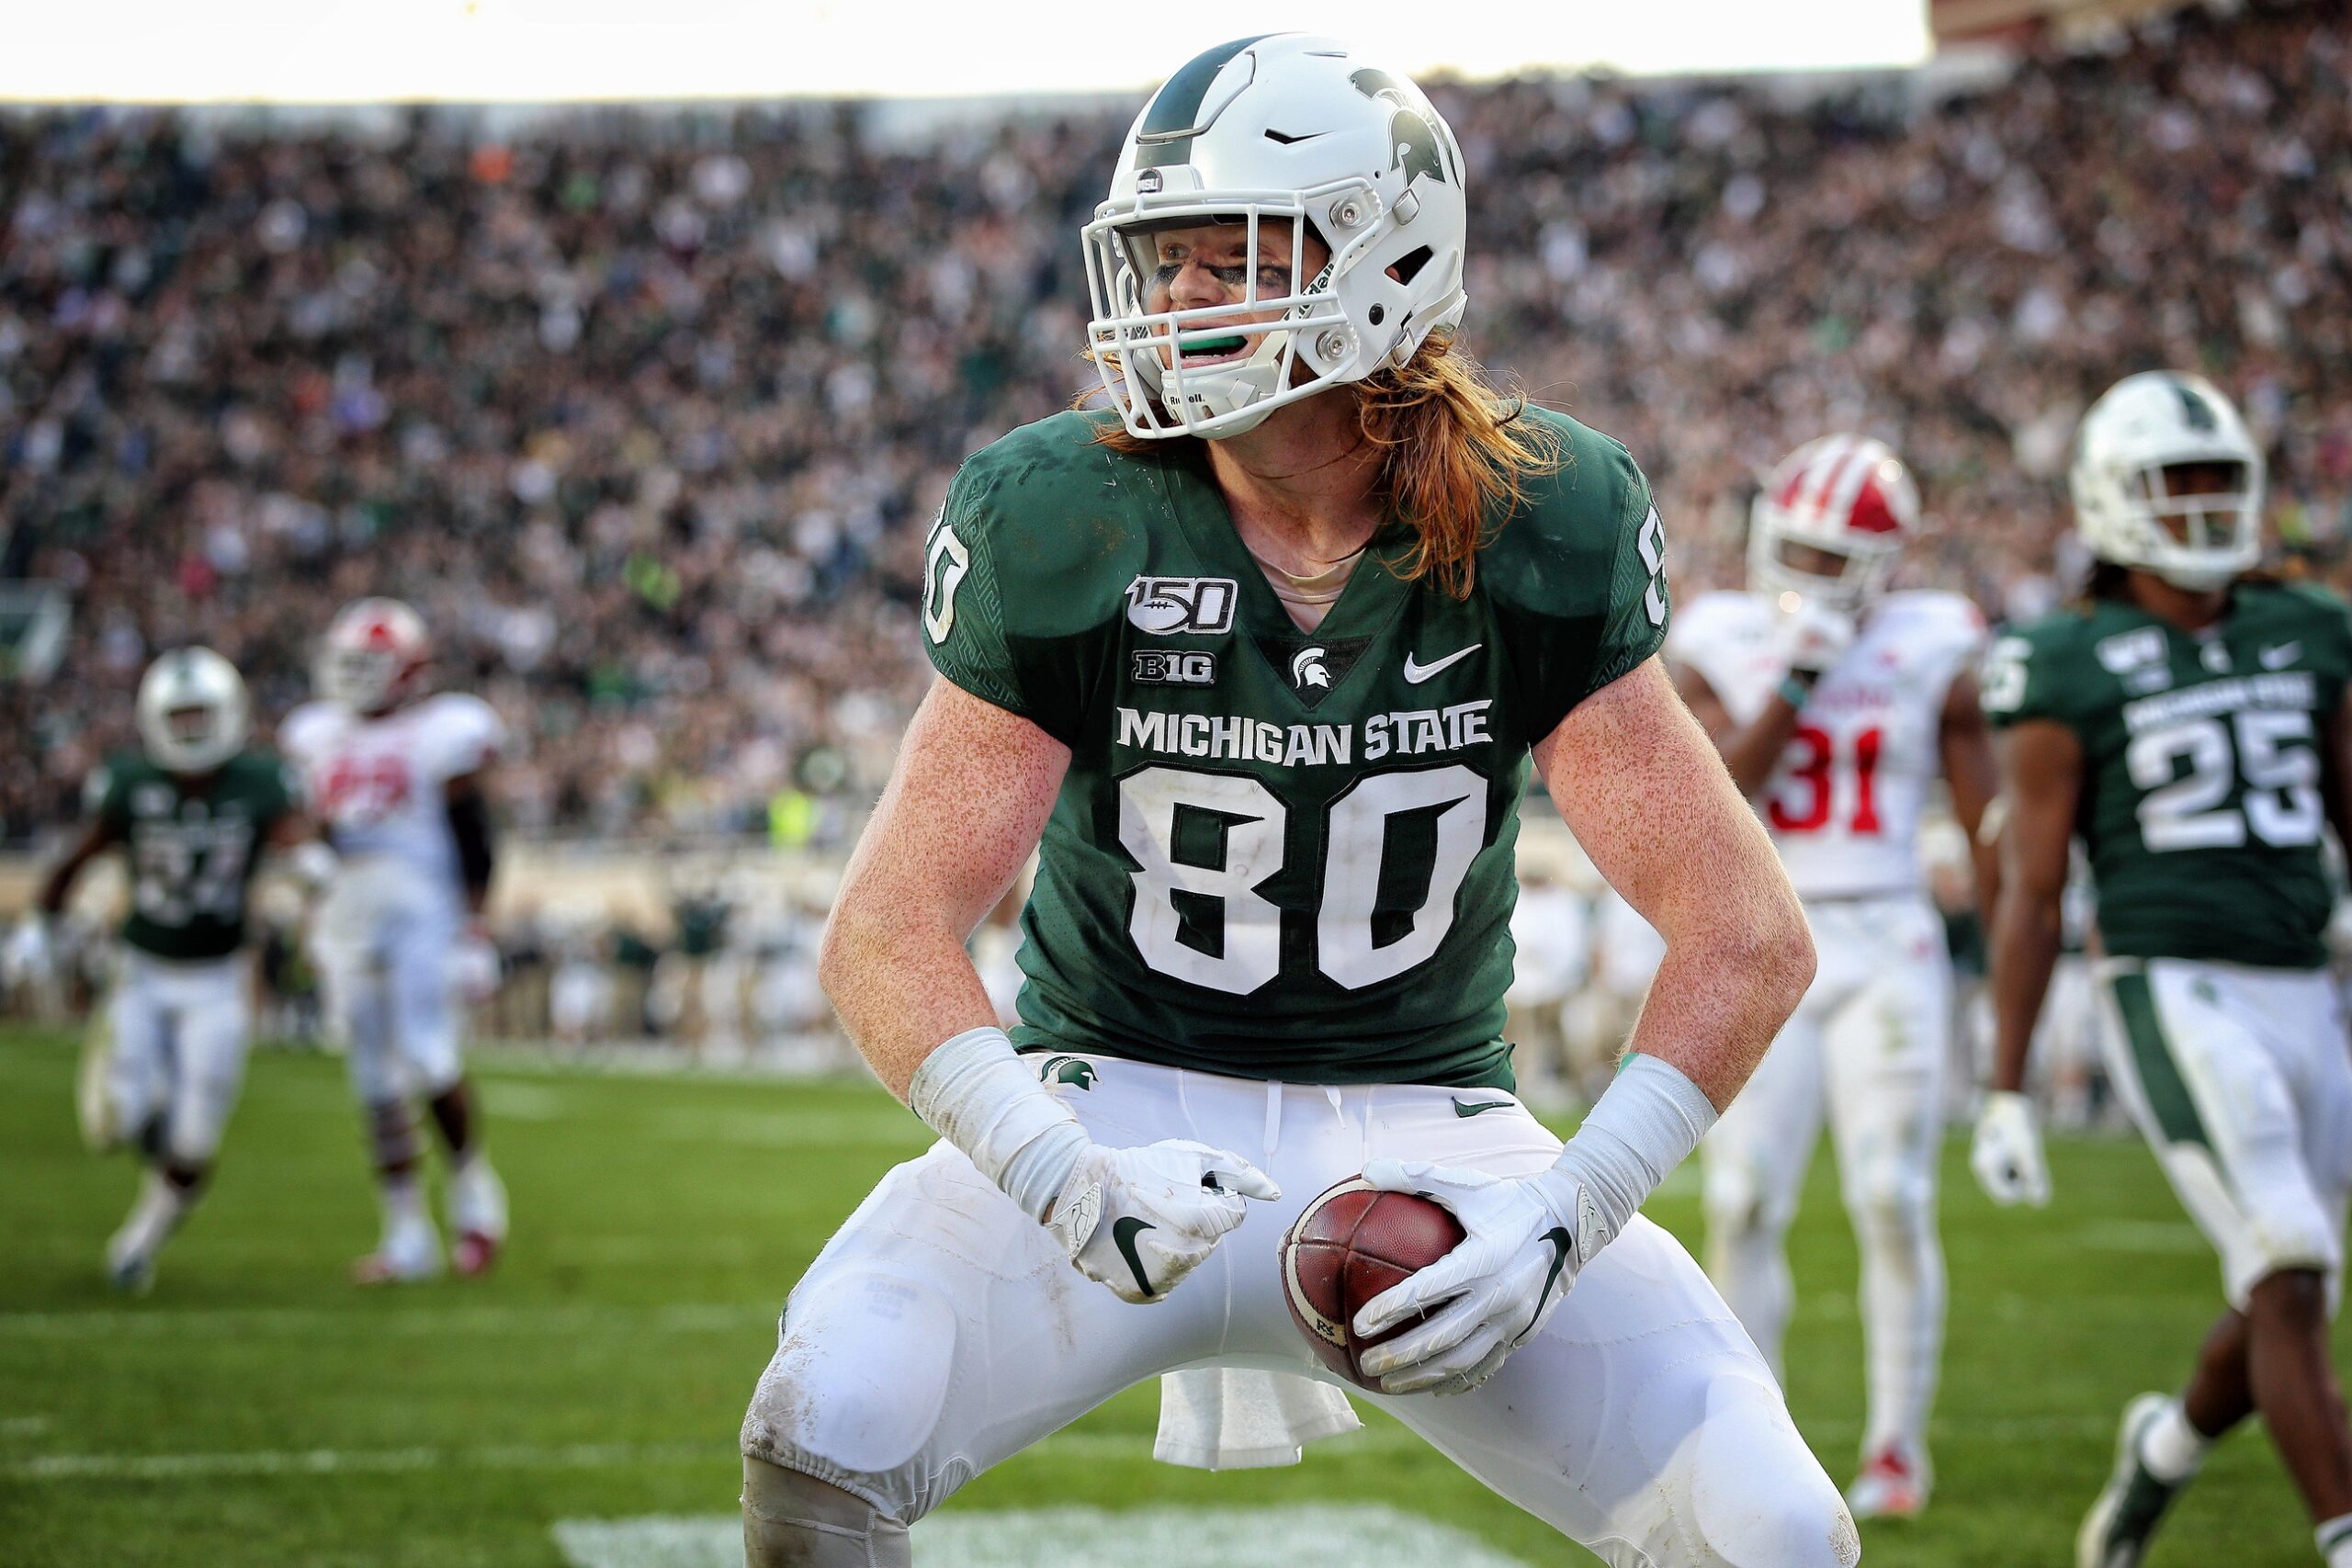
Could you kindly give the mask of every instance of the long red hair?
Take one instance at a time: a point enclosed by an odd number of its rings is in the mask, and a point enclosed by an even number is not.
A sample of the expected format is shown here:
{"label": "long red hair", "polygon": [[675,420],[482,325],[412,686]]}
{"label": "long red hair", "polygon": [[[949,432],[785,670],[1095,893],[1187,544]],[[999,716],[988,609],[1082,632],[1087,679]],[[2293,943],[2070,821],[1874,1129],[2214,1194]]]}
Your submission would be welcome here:
{"label": "long red hair", "polygon": [[[1352,386],[1363,438],[1382,452],[1377,491],[1416,536],[1415,544],[1390,567],[1407,581],[1425,580],[1455,599],[1466,598],[1474,583],[1476,554],[1491,531],[1519,507],[1530,481],[1556,470],[1564,460],[1559,437],[1551,427],[1525,416],[1528,404],[1523,394],[1496,389],[1478,362],[1449,333],[1431,333],[1402,367],[1390,363]],[[1097,439],[1116,450],[1141,453],[1159,443],[1133,435],[1122,423],[1105,423]]]}

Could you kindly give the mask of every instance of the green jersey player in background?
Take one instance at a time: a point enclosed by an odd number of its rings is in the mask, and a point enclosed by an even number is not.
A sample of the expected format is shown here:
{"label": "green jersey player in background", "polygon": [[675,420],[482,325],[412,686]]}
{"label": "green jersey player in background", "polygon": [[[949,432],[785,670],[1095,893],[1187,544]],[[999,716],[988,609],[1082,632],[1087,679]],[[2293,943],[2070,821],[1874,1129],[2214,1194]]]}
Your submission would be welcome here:
{"label": "green jersey player in background", "polygon": [[[1419,89],[1332,40],[1279,34],[1208,51],[1162,85],[1136,121],[1085,243],[1094,308],[1091,344],[1115,412],[1068,413],[1017,431],[967,463],[929,539],[923,631],[938,671],[832,910],[820,963],[824,986],[873,1070],[943,1136],[930,1154],[888,1174],[797,1283],[744,1425],[746,1551],[752,1564],[906,1564],[910,1527],[970,1479],[1133,1383],[1164,1373],[1160,1455],[1202,1466],[1279,1462],[1355,1418],[1288,1314],[1276,1243],[1311,1198],[1346,1178],[1430,1194],[1461,1218],[1464,1242],[1362,1309],[1359,1334],[1430,1315],[1365,1355],[1376,1401],[1499,1493],[1620,1565],[1847,1568],[1860,1547],[1839,1496],[1794,1429],[1767,1364],[1684,1250],[1634,1211],[1738,1090],[1814,972],[1804,920],[1770,845],[1656,660],[1668,621],[1659,517],[1625,448],[1579,423],[1497,397],[1459,349],[1465,217],[1460,150]],[[1503,1040],[1517,815],[1532,762],[1593,860],[1668,944],[1627,1062],[1565,1149],[1518,1101]],[[1008,1038],[964,944],[1035,852],[1016,1027]]]}
{"label": "green jersey player in background", "polygon": [[84,1119],[95,1145],[134,1148],[147,1169],[135,1205],[106,1249],[108,1276],[119,1288],[138,1292],[151,1286],[156,1256],[201,1193],[241,1086],[251,1031],[252,974],[243,950],[249,887],[264,848],[305,846],[312,856],[325,852],[310,838],[295,782],[277,756],[246,747],[250,707],[243,681],[228,660],[206,648],[186,648],[162,655],[141,678],[135,712],[143,750],[112,758],[89,781],[90,816],[78,840],[43,882],[37,903],[45,918],[62,912],[77,874],[97,855],[119,844],[126,852],[130,898],[106,1025],[110,1036]]}
{"label": "green jersey player in background", "polygon": [[1996,1201],[2045,1201],[2048,1179],[2022,1079],[2031,1034],[2059,949],[2071,838],[2081,837],[2094,874],[2112,1076],[2181,1201],[2221,1254],[2227,1302],[2180,1396],[2143,1394],[2126,1408],[2115,1472],[2078,1535],[2079,1568],[2131,1568],[2213,1440],[2258,1410],[2313,1517],[2328,1568],[2352,1568],[2352,1443],[2328,1348],[2328,1324],[2340,1296],[2346,1196],[2352,1190],[2352,1068],[2342,1004],[2321,944],[2333,901],[2322,827],[2352,843],[2352,724],[2346,724],[2352,623],[2333,593],[2245,576],[2256,562],[2265,462],[2234,408],[2199,378],[2149,372],[2115,386],[2084,416],[2071,482],[2078,531],[2098,561],[2085,603],[1998,640],[1988,660],[1983,697],[2003,735],[2004,876],[1991,939],[1997,1061],[1972,1163]]}

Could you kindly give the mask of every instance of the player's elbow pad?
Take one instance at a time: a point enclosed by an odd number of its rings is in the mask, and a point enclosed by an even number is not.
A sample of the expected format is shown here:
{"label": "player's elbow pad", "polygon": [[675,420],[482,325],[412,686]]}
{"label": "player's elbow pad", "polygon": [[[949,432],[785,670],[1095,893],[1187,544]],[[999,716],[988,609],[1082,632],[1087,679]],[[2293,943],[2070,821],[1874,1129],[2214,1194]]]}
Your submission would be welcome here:
{"label": "player's elbow pad", "polygon": [[486,801],[479,795],[470,793],[454,797],[448,802],[447,814],[455,842],[462,883],[469,890],[484,890],[490,886],[495,857],[492,833]]}

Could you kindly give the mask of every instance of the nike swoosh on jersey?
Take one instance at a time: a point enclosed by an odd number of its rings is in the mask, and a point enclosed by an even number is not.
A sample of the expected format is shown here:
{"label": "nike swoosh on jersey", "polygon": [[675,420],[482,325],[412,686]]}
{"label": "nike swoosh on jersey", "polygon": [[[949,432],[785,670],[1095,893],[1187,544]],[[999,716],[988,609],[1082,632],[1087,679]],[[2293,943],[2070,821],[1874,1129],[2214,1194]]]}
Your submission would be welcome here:
{"label": "nike swoosh on jersey", "polygon": [[2258,656],[2258,661],[2265,670],[2275,671],[2282,669],[2295,661],[2301,650],[2300,641],[2295,641],[2262,649]]}
{"label": "nike swoosh on jersey", "polygon": [[1113,1229],[1114,1244],[1132,1272],[1139,1289],[1147,1295],[1157,1294],[1156,1289],[1148,1279],[1136,1247],[1136,1238],[1142,1231],[1157,1228],[1149,1223],[1135,1216],[1125,1216],[1114,1222]]}
{"label": "nike swoosh on jersey", "polygon": [[1490,1111],[1512,1106],[1515,1102],[1510,1100],[1503,1100],[1486,1102],[1465,1102],[1458,1099],[1453,1099],[1451,1102],[1457,1117],[1467,1118]]}
{"label": "nike swoosh on jersey", "polygon": [[1407,682],[1418,685],[1482,648],[1484,643],[1473,644],[1426,665],[1419,664],[1409,652],[1404,661],[1403,673]]}

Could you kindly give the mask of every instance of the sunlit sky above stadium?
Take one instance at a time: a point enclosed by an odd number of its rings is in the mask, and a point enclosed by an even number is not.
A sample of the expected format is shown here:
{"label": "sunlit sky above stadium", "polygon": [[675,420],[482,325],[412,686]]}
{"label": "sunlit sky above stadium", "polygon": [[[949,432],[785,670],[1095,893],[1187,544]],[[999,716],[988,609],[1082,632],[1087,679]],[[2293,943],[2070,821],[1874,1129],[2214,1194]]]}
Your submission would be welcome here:
{"label": "sunlit sky above stadium", "polygon": [[1917,62],[1928,51],[1925,0],[1807,0],[1797,6],[1747,0],[1362,0],[1316,6],[1282,3],[1224,9],[1040,0],[986,6],[933,0],[85,0],[13,7],[0,60],[0,100],[359,102],[421,99],[482,102],[805,96],[964,96],[1136,90],[1160,79],[1193,52],[1241,34],[1290,28],[1338,33],[1409,71],[1487,77],[1533,66],[1608,66],[1634,74],[1857,67]]}

